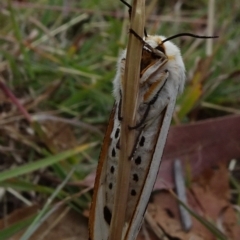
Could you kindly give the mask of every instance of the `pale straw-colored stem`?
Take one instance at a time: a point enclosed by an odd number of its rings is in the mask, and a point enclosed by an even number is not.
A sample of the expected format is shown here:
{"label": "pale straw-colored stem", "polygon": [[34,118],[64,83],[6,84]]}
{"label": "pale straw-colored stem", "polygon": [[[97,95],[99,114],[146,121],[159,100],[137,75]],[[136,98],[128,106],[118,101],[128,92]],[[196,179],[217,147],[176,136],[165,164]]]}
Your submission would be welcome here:
{"label": "pale straw-colored stem", "polygon": [[[124,229],[126,212],[127,200],[129,188],[131,165],[131,161],[129,158],[134,145],[135,137],[135,130],[129,130],[129,126],[133,126],[136,125],[136,111],[138,104],[139,81],[140,75],[140,67],[142,52],[142,43],[132,34],[130,34],[127,49],[127,53],[124,77],[123,81],[122,112],[123,119],[121,122],[120,149],[116,187],[114,203],[113,212],[110,230],[109,240],[122,240]],[[140,37],[143,37],[145,18],[145,0],[133,0],[131,17],[130,28],[134,30]]]}

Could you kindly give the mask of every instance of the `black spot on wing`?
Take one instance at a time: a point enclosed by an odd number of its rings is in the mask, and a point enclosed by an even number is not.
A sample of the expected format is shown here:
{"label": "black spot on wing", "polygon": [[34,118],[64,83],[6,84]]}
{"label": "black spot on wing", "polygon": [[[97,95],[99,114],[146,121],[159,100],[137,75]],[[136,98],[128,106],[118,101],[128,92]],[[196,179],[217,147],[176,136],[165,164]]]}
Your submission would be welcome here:
{"label": "black spot on wing", "polygon": [[120,149],[120,137],[117,142],[116,147],[118,149]]}
{"label": "black spot on wing", "polygon": [[136,165],[140,165],[141,163],[141,157],[139,155],[135,160]]}
{"label": "black spot on wing", "polygon": [[112,150],[112,157],[115,157],[116,155],[116,151],[114,147]]}
{"label": "black spot on wing", "polygon": [[103,212],[105,221],[109,224],[107,225],[110,225],[112,216],[112,214],[107,206],[104,206]]}
{"label": "black spot on wing", "polygon": [[138,182],[139,178],[137,174],[135,174],[137,173],[133,174],[133,180],[137,182]]}
{"label": "black spot on wing", "polygon": [[114,166],[111,166],[110,171],[112,174],[113,174],[115,170]]}
{"label": "black spot on wing", "polygon": [[117,139],[119,137],[120,129],[118,127],[115,133],[115,138]]}
{"label": "black spot on wing", "polygon": [[113,185],[112,183],[109,183],[109,189],[112,189]]}
{"label": "black spot on wing", "polygon": [[144,146],[145,141],[145,137],[143,136],[142,136],[139,143],[139,146],[142,146],[140,147]]}
{"label": "black spot on wing", "polygon": [[131,191],[131,195],[134,196],[136,195],[136,192],[133,188]]}

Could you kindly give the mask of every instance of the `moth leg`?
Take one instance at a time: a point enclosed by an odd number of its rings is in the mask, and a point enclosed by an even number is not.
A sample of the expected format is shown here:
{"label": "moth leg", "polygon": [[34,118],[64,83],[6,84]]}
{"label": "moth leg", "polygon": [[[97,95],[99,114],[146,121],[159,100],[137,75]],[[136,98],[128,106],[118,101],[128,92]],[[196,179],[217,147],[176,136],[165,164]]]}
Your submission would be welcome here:
{"label": "moth leg", "polygon": [[122,103],[122,93],[120,90],[120,98],[118,108],[118,113],[117,114],[119,122],[120,120],[121,122],[123,118],[121,113]]}
{"label": "moth leg", "polygon": [[129,161],[130,160],[133,158],[137,148],[137,146],[139,142],[140,137],[142,133],[142,131],[139,131],[139,132],[135,141],[133,148],[129,157]]}
{"label": "moth leg", "polygon": [[143,44],[148,46],[150,50],[151,49],[152,51],[153,48],[143,40],[141,36],[140,36],[131,28],[130,27],[129,32],[132,33],[138,40],[139,38],[139,41],[143,43]]}
{"label": "moth leg", "polygon": [[120,80],[121,78],[119,88],[120,88],[119,93],[118,107],[117,112],[117,116],[119,121],[121,121],[123,118],[121,112],[122,114],[122,95],[123,83],[124,77],[125,65],[126,59],[124,58],[122,58],[120,62]]}
{"label": "moth leg", "polygon": [[[130,4],[123,0],[119,0],[130,9],[128,10],[129,14],[129,18],[131,19],[132,7]],[[145,26],[144,28],[144,36],[147,37],[148,36],[147,33]]]}
{"label": "moth leg", "polygon": [[144,35],[147,39],[148,36],[147,31],[145,26],[144,28]]}
{"label": "moth leg", "polygon": [[123,0],[119,0],[130,9],[128,10],[129,14],[129,16],[131,19],[132,7],[130,4]]}
{"label": "moth leg", "polygon": [[151,85],[144,95],[143,98],[143,104],[146,104],[147,106],[147,107],[140,121],[134,126],[129,126],[130,131],[131,130],[134,129],[138,129],[144,126],[145,123],[146,125],[146,120],[147,118],[152,105],[155,103],[159,96],[159,95],[166,83],[168,78],[168,70],[165,70],[163,74],[162,72],[162,77],[157,81],[152,84]]}
{"label": "moth leg", "polygon": [[146,109],[142,118],[139,123],[138,123],[134,126],[129,126],[127,127],[131,130],[138,129],[144,126],[146,119],[150,110],[151,105],[149,103],[147,106],[147,109]]}

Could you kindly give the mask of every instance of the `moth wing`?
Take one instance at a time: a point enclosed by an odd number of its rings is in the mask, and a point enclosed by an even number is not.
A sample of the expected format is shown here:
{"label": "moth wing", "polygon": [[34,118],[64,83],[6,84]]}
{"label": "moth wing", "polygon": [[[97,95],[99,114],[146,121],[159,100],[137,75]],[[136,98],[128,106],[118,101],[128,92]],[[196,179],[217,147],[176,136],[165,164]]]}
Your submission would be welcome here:
{"label": "moth wing", "polygon": [[95,179],[94,190],[91,207],[90,211],[89,224],[89,240],[109,239],[108,238],[109,230],[109,226],[104,220],[103,222],[104,216],[104,211],[103,211],[105,204],[105,199],[104,195],[105,193],[104,184],[107,168],[107,158],[109,145],[111,141],[111,133],[113,129],[115,112],[116,112],[116,106],[115,104],[112,111],[110,116],[108,126],[105,135],[101,151]]}
{"label": "moth wing", "polygon": [[136,239],[138,233],[142,223],[145,212],[154,184],[156,180],[157,174],[159,170],[162,155],[166,140],[174,109],[177,96],[178,88],[175,88],[175,93],[171,95],[169,102],[165,108],[162,112],[163,116],[162,115],[162,120],[159,124],[159,131],[152,158],[148,173],[147,173],[145,182],[142,188],[142,193],[136,206],[133,213],[133,217],[131,218],[131,222],[129,223],[129,227],[123,240],[129,240]]}
{"label": "moth wing", "polygon": [[158,77],[153,75],[157,75],[155,74],[160,72],[158,70],[162,68],[167,62],[169,60],[165,59],[165,60],[160,59],[154,62],[151,66],[146,68],[146,69],[142,75],[141,80],[140,78],[140,83],[143,84],[143,83],[146,84],[150,80],[154,79],[158,79]]}

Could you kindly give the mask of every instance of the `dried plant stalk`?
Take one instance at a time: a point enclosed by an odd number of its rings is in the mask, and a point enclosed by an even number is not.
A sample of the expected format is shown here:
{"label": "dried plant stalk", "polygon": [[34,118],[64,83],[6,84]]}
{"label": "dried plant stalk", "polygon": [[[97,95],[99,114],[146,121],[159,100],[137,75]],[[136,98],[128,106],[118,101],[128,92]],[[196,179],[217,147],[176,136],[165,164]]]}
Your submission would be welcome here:
{"label": "dried plant stalk", "polygon": [[[127,53],[124,77],[123,82],[123,91],[124,93],[122,99],[122,112],[123,120],[121,121],[120,150],[116,190],[115,195],[120,197],[115,197],[113,210],[112,223],[110,229],[110,239],[121,240],[122,236],[122,232],[124,225],[129,187],[130,177],[131,163],[129,158],[134,147],[136,136],[134,131],[129,130],[129,126],[136,126],[136,110],[138,106],[138,102],[140,67],[142,52],[142,43],[132,34],[130,34],[127,49]],[[130,28],[134,30],[139,36],[143,37],[145,18],[145,0],[134,0],[133,2],[131,15]]]}

